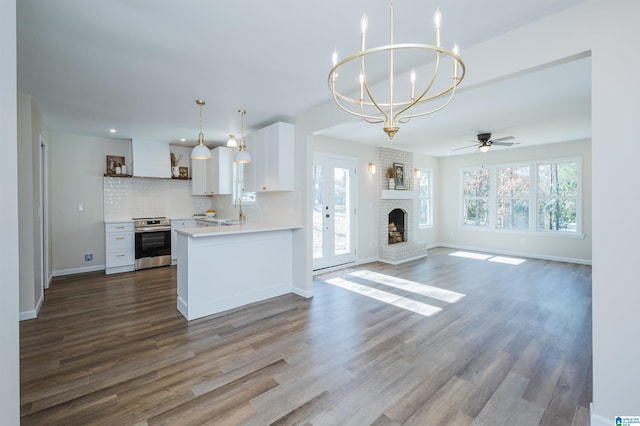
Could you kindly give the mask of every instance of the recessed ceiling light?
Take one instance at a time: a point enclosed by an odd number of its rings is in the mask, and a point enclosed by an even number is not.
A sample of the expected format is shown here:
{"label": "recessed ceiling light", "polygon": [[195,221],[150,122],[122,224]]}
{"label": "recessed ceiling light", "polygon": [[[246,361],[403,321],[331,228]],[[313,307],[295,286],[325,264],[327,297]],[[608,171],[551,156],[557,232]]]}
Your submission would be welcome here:
{"label": "recessed ceiling light", "polygon": [[110,129],[109,132],[112,133],[116,133],[116,129]]}
{"label": "recessed ceiling light", "polygon": [[181,142],[186,142],[186,139],[185,138],[181,138]]}

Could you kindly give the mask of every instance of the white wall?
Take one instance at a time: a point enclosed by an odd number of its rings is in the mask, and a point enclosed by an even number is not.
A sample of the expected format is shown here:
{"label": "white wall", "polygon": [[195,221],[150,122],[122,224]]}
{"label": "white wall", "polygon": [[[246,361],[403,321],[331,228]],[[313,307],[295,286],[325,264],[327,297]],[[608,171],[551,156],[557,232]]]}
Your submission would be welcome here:
{"label": "white wall", "polygon": [[372,146],[343,141],[322,136],[315,136],[313,140],[313,152],[328,153],[355,158],[357,162],[357,203],[356,207],[357,215],[357,262],[364,262],[377,260],[377,231],[378,175],[384,171],[377,170],[375,175],[371,175],[368,171],[368,163],[377,164],[377,148]]}
{"label": "white wall", "polygon": [[[131,165],[131,149],[129,140],[90,137],[51,132],[50,155],[51,159],[50,176],[52,183],[50,198],[52,241],[52,270],[55,275],[71,272],[78,272],[103,269],[105,257],[103,211],[103,177],[106,170],[106,155],[124,156],[126,165]],[[84,262],[84,253],[94,253],[93,262]],[[78,212],[78,204],[83,204],[84,211]]]}
{"label": "white wall", "polygon": [[[433,226],[426,228],[418,228],[415,240],[427,243],[427,247],[436,246],[440,241],[439,237],[441,225],[440,218],[442,217],[441,212],[441,195],[439,182],[441,181],[440,164],[440,159],[436,157],[428,156],[421,154],[414,153],[413,161],[414,167],[420,169],[431,170],[432,176],[432,197],[433,215],[432,220]],[[414,187],[417,192],[417,184],[416,178]]]}
{"label": "white wall", "polygon": [[[526,148],[505,149],[459,156],[441,158],[437,185],[440,196],[438,207],[440,214],[439,227],[441,244],[454,247],[481,250],[491,250],[507,254],[565,261],[571,261],[590,264],[592,259],[591,248],[592,244],[591,217],[591,141],[578,141],[574,142],[537,145]],[[582,229],[584,238],[577,238],[562,236],[552,236],[543,233],[529,232],[518,232],[478,229],[461,226],[462,219],[461,184],[461,169],[483,165],[510,165],[528,161],[562,159],[561,158],[582,158],[582,212],[583,218]],[[531,214],[535,214],[535,209],[531,209]]]}
{"label": "white wall", "polygon": [[[19,216],[19,224],[20,304],[21,318],[34,318],[43,300],[41,221],[41,212],[40,191],[41,184],[40,163],[40,139],[48,140],[48,133],[43,124],[42,118],[37,106],[30,96],[24,95],[18,95],[18,176],[19,198],[18,202]],[[46,271],[45,279],[48,279],[48,271]]]}
{"label": "white wall", "polygon": [[595,32],[592,44],[592,68],[593,208],[593,355],[594,413],[598,416],[592,419],[592,426],[613,424],[614,416],[627,415],[640,416],[640,399],[638,389],[640,377],[640,324],[638,317],[640,298],[637,262],[640,221],[637,214],[640,210],[640,200],[635,194],[640,154],[638,107],[640,96],[640,85],[634,83],[635,71],[640,68],[640,55],[629,52],[629,46],[621,40],[637,40],[640,14],[640,1],[596,1],[588,1],[590,22],[589,30]]}
{"label": "white wall", "polygon": [[0,409],[3,424],[10,426],[19,424],[19,330],[18,323],[19,307],[18,204],[18,194],[17,173],[18,169],[17,142],[17,100],[16,51],[16,0],[2,0],[0,4],[0,146],[2,150],[3,162],[0,172],[0,189],[3,205],[0,211],[0,222],[3,226],[0,248],[0,272],[2,270],[0,290],[0,363]]}

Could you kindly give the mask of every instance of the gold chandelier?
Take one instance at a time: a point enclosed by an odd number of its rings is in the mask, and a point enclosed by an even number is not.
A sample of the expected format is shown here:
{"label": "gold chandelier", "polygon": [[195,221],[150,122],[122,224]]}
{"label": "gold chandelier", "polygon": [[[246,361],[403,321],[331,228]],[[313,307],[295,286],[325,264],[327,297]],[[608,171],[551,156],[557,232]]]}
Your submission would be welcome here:
{"label": "gold chandelier", "polygon": [[[368,22],[365,14],[361,20],[361,39],[359,51],[339,61],[335,50],[332,57],[333,66],[328,76],[328,85],[338,106],[346,112],[362,118],[369,123],[384,123],[383,129],[391,140],[399,129],[399,124],[408,122],[411,118],[430,114],[445,108],[454,96],[456,88],[465,75],[465,66],[456,44],[451,51],[440,46],[440,27],[442,18],[439,9],[434,13],[435,45],[414,43],[394,44],[394,11],[393,0],[390,2],[390,44],[368,49],[364,48]],[[433,73],[416,92],[416,76],[415,65],[411,72],[404,96],[400,99],[395,98],[395,54],[403,52],[423,54],[427,56],[419,65],[423,65],[431,61],[433,65]],[[365,58],[370,58],[381,52],[388,52],[389,56],[388,99],[383,99],[377,91],[374,99],[373,87],[369,85],[365,64]],[[450,80],[442,86],[435,85],[441,66],[441,59],[453,62]],[[358,71],[359,75],[348,75],[345,88],[337,88],[338,73],[353,74]],[[430,109],[425,107],[419,108],[418,104],[437,99],[443,102]],[[353,91],[353,87],[348,85],[359,81],[359,93],[347,94],[348,91]],[[351,67],[351,73],[345,72]],[[340,80],[346,80],[342,74]]]}

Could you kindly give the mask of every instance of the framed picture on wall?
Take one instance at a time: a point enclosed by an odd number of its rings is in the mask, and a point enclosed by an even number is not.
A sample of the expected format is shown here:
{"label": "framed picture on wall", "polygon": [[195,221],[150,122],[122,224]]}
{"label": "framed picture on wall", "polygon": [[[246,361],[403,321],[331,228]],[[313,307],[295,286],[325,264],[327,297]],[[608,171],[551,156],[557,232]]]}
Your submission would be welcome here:
{"label": "framed picture on wall", "polygon": [[393,167],[395,171],[395,189],[405,189],[404,182],[404,164],[400,163],[393,163]]}

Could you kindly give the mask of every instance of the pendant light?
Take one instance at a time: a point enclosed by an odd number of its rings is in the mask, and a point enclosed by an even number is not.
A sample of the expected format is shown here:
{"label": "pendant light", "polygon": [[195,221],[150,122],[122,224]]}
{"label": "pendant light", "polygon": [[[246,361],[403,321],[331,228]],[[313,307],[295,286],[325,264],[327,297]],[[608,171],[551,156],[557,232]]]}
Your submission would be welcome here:
{"label": "pendant light", "polygon": [[198,99],[196,102],[200,109],[200,131],[198,137],[198,144],[192,149],[191,153],[190,158],[194,160],[207,160],[212,158],[210,150],[204,145],[204,138],[202,128],[202,108],[205,104],[205,100]]}
{"label": "pendant light", "polygon": [[234,155],[233,162],[239,164],[247,164],[252,162],[250,154],[246,150],[244,138],[244,116],[246,113],[246,111],[241,109],[237,111],[241,114],[241,133],[240,144],[238,150]]}
{"label": "pendant light", "polygon": [[226,144],[227,147],[237,148],[238,146],[238,144],[235,138],[235,135],[230,133],[229,138]]}

